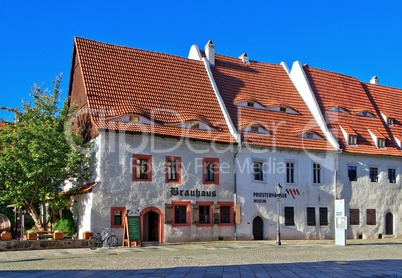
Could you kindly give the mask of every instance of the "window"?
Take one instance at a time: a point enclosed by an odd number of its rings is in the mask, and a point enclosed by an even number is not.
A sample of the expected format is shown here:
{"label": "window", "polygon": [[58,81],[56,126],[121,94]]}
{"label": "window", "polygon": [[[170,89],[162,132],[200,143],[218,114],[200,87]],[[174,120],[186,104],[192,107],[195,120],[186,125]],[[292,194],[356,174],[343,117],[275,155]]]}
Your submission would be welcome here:
{"label": "window", "polygon": [[314,226],[316,225],[315,212],[315,208],[313,207],[307,207],[307,225],[310,226]]}
{"label": "window", "polygon": [[372,117],[373,117],[375,116],[371,113],[367,111],[365,111],[358,113],[357,116]]}
{"label": "window", "polygon": [[190,202],[189,202],[172,201],[173,211],[173,224],[176,225],[190,225]]}
{"label": "window", "polygon": [[232,202],[222,202],[218,201],[218,203],[215,207],[214,214],[214,223],[219,225],[226,226],[234,225],[234,203]]}
{"label": "window", "polygon": [[249,101],[248,103],[247,101],[247,106],[250,107],[254,107],[254,102]]}
{"label": "window", "polygon": [[286,182],[288,183],[292,183],[296,182],[294,180],[294,173],[295,167],[294,163],[288,162],[286,164]]}
{"label": "window", "polygon": [[378,168],[372,167],[370,167],[370,181],[373,182],[378,182]]}
{"label": "window", "polygon": [[149,155],[140,155],[134,154],[133,157],[133,168],[132,172],[133,176],[133,181],[151,181],[152,179],[152,157]]}
{"label": "window", "polygon": [[357,136],[353,135],[349,135],[348,138],[348,145],[357,145]]}
{"label": "window", "polygon": [[348,166],[348,173],[349,181],[357,181],[357,167],[355,166]]}
{"label": "window", "polygon": [[385,148],[385,139],[383,138],[379,138],[378,141],[378,148]]}
{"label": "window", "polygon": [[138,116],[129,116],[129,121],[132,122],[139,122],[140,121],[140,117]]}
{"label": "window", "polygon": [[376,225],[376,210],[374,209],[367,209],[366,212],[366,224],[369,225]]}
{"label": "window", "polygon": [[193,129],[199,129],[199,123],[197,122],[191,122],[190,124],[190,128]]}
{"label": "window", "polygon": [[294,207],[286,207],[284,208],[285,220],[285,226],[291,226],[295,225],[294,220]]}
{"label": "window", "polygon": [[165,174],[166,183],[180,183],[181,181],[181,158],[179,157],[166,157],[166,176]]}
{"label": "window", "polygon": [[206,184],[219,184],[219,159],[217,158],[203,158],[203,183]]}
{"label": "window", "polygon": [[211,224],[211,206],[209,205],[200,205],[199,208],[199,224]]}
{"label": "window", "polygon": [[326,207],[320,207],[320,226],[324,226],[328,225],[328,208]]}
{"label": "window", "polygon": [[259,127],[256,125],[252,125],[251,127],[250,125],[250,130],[251,132],[258,133],[259,131]]}
{"label": "window", "polygon": [[111,207],[111,213],[110,211],[111,221],[111,228],[123,228],[123,220],[126,213],[126,208],[124,207]]}
{"label": "window", "polygon": [[305,136],[305,138],[313,139],[313,133],[306,133]]}
{"label": "window", "polygon": [[321,173],[320,164],[314,163],[313,166],[313,183],[321,183]]}
{"label": "window", "polygon": [[286,107],[280,107],[280,112],[286,112]]}
{"label": "window", "polygon": [[394,125],[394,118],[387,118],[387,124],[390,126]]}
{"label": "window", "polygon": [[360,225],[360,214],[359,209],[350,209],[350,225]]}
{"label": "window", "polygon": [[396,170],[394,169],[388,169],[388,179],[389,183],[396,183]]}
{"label": "window", "polygon": [[254,180],[259,181],[263,181],[263,162],[258,161],[254,161],[253,164],[253,170]]}

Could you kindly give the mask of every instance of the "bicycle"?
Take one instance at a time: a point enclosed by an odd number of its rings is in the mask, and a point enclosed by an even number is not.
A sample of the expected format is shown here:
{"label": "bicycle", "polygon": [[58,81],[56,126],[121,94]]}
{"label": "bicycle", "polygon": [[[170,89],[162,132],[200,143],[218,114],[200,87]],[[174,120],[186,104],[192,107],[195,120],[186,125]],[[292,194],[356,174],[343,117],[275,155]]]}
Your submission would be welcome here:
{"label": "bicycle", "polygon": [[103,247],[116,248],[118,244],[118,239],[114,233],[108,228],[104,228],[102,232],[103,233],[95,233],[93,237],[91,237],[88,241],[88,246],[91,250],[95,250],[99,247]]}

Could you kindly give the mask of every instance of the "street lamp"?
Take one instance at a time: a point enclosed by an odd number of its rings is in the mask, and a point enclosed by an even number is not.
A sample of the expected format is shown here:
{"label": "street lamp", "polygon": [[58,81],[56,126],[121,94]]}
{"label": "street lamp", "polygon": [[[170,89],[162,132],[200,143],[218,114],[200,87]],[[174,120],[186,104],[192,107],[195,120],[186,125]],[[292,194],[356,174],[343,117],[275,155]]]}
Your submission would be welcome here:
{"label": "street lamp", "polygon": [[281,245],[280,233],[279,216],[279,204],[282,188],[282,187],[279,182],[275,187],[275,191],[277,200],[277,245]]}

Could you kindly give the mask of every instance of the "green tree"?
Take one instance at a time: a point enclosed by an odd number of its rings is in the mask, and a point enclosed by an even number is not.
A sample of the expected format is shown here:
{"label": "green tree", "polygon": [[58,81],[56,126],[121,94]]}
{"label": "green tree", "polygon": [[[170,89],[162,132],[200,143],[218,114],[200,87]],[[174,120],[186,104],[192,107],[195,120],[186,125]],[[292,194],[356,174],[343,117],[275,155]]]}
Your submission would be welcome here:
{"label": "green tree", "polygon": [[53,90],[43,90],[35,84],[30,95],[34,100],[22,103],[22,109],[14,108],[0,107],[1,110],[6,110],[14,113],[14,123],[5,124],[0,130],[0,202],[4,203],[13,204],[18,207],[24,207],[34,220],[37,228],[46,228],[47,220],[41,219],[37,208],[49,204],[49,209],[56,210],[63,208],[67,203],[68,197],[60,194],[61,185],[67,182],[71,183],[73,188],[83,184],[90,178],[90,168],[91,160],[89,153],[91,146],[83,142],[79,135],[79,130],[71,127],[71,120],[74,110],[69,108],[67,98],[64,102],[61,109],[58,108],[61,94],[60,86],[61,78],[60,74],[53,83]]}

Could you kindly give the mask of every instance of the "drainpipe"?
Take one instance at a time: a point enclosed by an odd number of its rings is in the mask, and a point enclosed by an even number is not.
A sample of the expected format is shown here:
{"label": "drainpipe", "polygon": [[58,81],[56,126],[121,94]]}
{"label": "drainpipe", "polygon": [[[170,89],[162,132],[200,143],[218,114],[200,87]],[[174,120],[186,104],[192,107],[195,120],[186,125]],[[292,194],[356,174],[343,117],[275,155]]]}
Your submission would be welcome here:
{"label": "drainpipe", "polygon": [[[237,202],[237,165],[237,158],[238,154],[241,149],[241,145],[242,144],[238,143],[235,154],[234,155],[234,192],[234,203],[236,206]],[[237,230],[236,217],[234,220],[234,239],[236,242],[237,238]]]}

